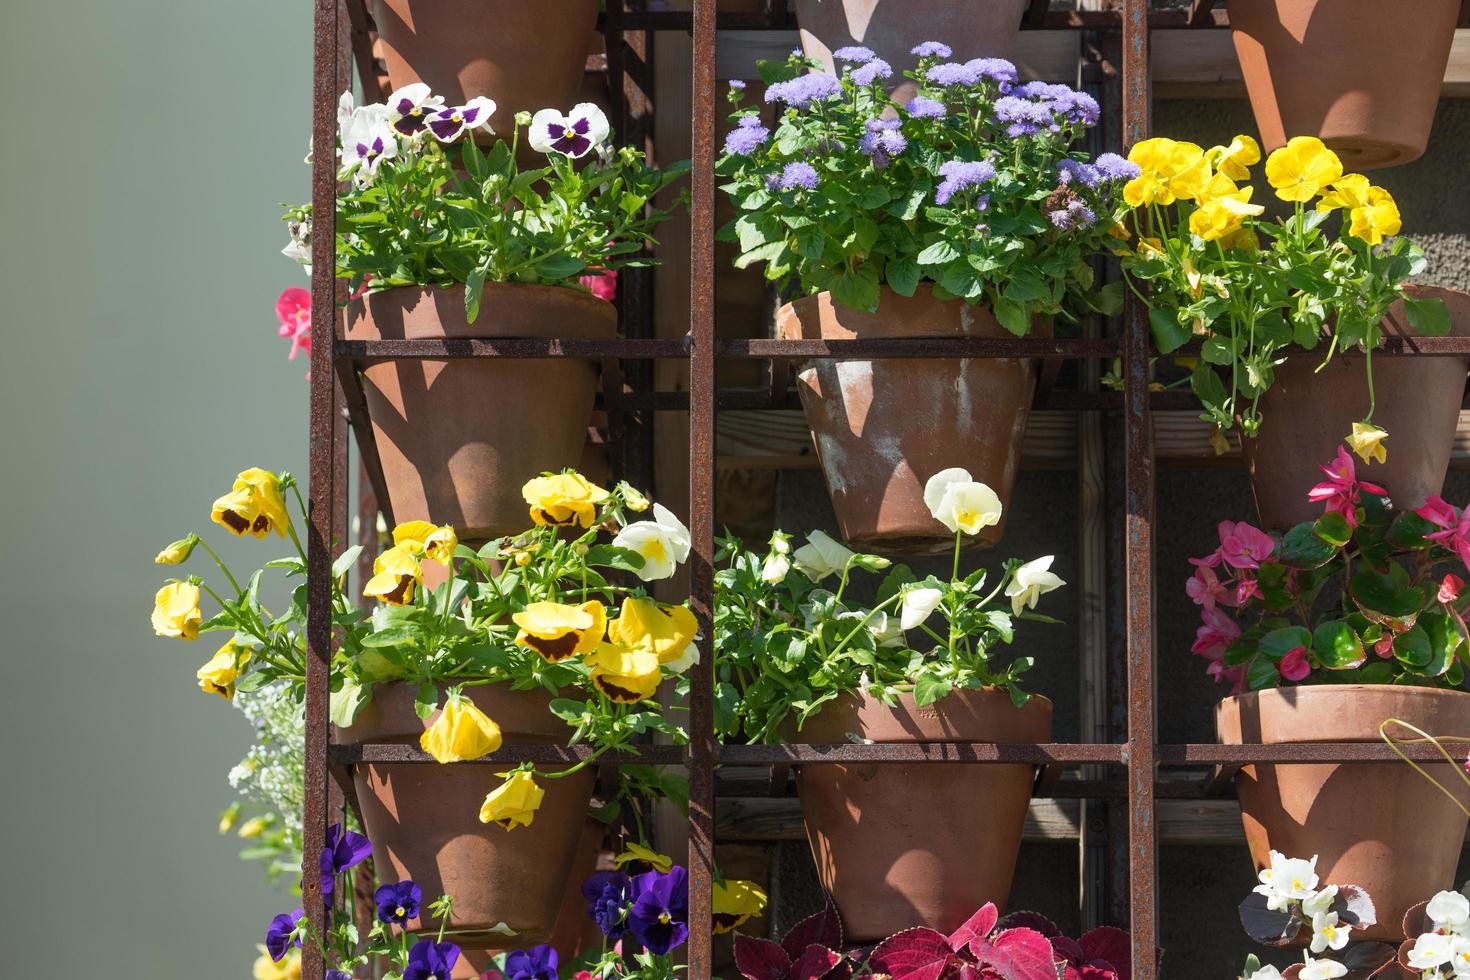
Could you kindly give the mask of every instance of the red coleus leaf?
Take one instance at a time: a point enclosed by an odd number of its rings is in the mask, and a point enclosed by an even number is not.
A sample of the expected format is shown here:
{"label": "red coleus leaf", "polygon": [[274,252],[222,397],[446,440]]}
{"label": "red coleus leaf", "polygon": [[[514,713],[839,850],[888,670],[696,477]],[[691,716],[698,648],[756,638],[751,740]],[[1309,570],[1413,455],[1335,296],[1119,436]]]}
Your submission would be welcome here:
{"label": "red coleus leaf", "polygon": [[996,926],[998,919],[998,911],[994,903],[987,903],[973,914],[967,921],[947,938],[951,950],[958,951],[970,945],[974,940],[987,937]]}
{"label": "red coleus leaf", "polygon": [[793,962],[781,945],[766,939],[737,935],[734,941],[734,956],[736,967],[746,980],[789,980]]}
{"label": "red coleus leaf", "polygon": [[835,907],[829,904],[826,908],[796,924],[788,933],[781,944],[791,961],[797,961],[808,947],[814,944],[837,950],[843,945],[843,935],[840,917]]}
{"label": "red coleus leaf", "polygon": [[834,970],[844,959],[841,954],[827,947],[811,943],[793,965],[791,971],[791,980],[821,980]]}
{"label": "red coleus leaf", "polygon": [[989,968],[1005,980],[1056,980],[1057,972],[1051,943],[1039,932],[1026,928],[1015,928],[998,933],[992,940],[978,939],[969,948],[983,971]]}
{"label": "red coleus leaf", "polygon": [[894,980],[938,980],[956,958],[944,934],[925,928],[915,928],[898,933],[883,941],[870,955],[868,962],[872,972],[886,974]]}
{"label": "red coleus leaf", "polygon": [[1028,928],[1040,933],[1046,938],[1051,939],[1061,936],[1061,931],[1049,918],[1039,913],[1028,911],[1018,911],[1007,914],[998,924],[1000,929],[1005,930],[1016,928]]}
{"label": "red coleus leaf", "polygon": [[1114,927],[1104,926],[1089,931],[1080,938],[1079,943],[1082,953],[1082,962],[1110,967],[1118,980],[1131,980],[1131,939],[1126,931]]}

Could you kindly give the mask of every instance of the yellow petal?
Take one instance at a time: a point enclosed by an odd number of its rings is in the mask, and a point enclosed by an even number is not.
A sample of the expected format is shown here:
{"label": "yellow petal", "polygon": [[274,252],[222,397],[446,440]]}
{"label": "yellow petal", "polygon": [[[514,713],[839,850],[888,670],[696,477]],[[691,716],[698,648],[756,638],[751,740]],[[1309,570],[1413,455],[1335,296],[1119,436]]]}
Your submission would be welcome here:
{"label": "yellow petal", "polygon": [[1387,455],[1386,448],[1383,444],[1388,435],[1386,431],[1374,425],[1355,421],[1350,435],[1344,440],[1354,452],[1366,463],[1385,463]]}
{"label": "yellow petal", "polygon": [[614,859],[614,867],[621,868],[626,864],[633,862],[643,862],[662,874],[668,874],[673,865],[673,861],[671,857],[652,850],[636,842],[629,842],[624,851]]}
{"label": "yellow petal", "polygon": [[524,770],[518,770],[507,776],[502,785],[489,793],[481,807],[479,818],[484,824],[494,822],[509,830],[519,826],[529,826],[544,797],[544,791],[536,784],[532,774]]}
{"label": "yellow petal", "polygon": [[486,715],[471,700],[451,693],[436,720],[420,737],[421,748],[441,763],[470,761],[498,750],[502,744],[502,734],[498,725]]}
{"label": "yellow petal", "polygon": [[202,615],[198,605],[200,592],[198,587],[188,581],[168,583],[155,594],[155,605],[151,619],[156,635],[191,640],[198,638],[198,629],[202,621]]}

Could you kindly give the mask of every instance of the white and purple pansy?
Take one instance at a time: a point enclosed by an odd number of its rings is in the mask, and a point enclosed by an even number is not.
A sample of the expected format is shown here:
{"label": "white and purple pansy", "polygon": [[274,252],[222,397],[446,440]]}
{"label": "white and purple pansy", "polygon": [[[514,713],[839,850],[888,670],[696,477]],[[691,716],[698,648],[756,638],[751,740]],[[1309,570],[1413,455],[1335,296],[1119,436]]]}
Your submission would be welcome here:
{"label": "white and purple pansy", "polygon": [[343,131],[340,160],[343,173],[355,173],[359,179],[373,176],[383,161],[396,156],[398,148],[396,134],[388,121],[388,111],[386,106],[375,104],[355,108]]}
{"label": "white and purple pansy", "polygon": [[605,141],[610,134],[610,125],[604,113],[593,103],[579,103],[566,115],[549,108],[538,111],[531,120],[528,135],[531,148],[543,153],[558,153],[574,159],[582,157]]}
{"label": "white and purple pansy", "polygon": [[390,123],[397,132],[406,137],[414,136],[423,130],[429,117],[444,107],[444,98],[432,94],[428,84],[420,82],[404,86],[393,92],[387,100]]}
{"label": "white and purple pansy", "polygon": [[427,118],[427,127],[437,140],[447,143],[456,140],[467,131],[483,128],[489,131],[489,122],[497,107],[494,101],[485,97],[475,97],[462,106],[454,106],[441,108]]}

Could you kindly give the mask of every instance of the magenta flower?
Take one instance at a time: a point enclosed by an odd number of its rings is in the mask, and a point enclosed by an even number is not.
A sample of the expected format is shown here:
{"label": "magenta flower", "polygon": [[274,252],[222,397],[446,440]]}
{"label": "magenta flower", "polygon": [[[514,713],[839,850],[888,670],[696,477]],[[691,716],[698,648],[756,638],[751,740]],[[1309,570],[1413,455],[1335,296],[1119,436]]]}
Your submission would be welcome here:
{"label": "magenta flower", "polygon": [[1260,588],[1257,580],[1244,575],[1237,583],[1234,599],[1234,605],[1243,606],[1252,598],[1265,599],[1264,595]]}
{"label": "magenta flower", "polygon": [[1207,609],[1213,609],[1218,601],[1228,605],[1233,604],[1230,591],[1221,583],[1212,566],[1196,562],[1196,573],[1186,582],[1186,592],[1195,603]]}
{"label": "magenta flower", "polygon": [[276,314],[279,322],[278,336],[291,339],[291,348],[288,354],[288,360],[294,360],[298,351],[310,351],[311,305],[311,294],[307,289],[300,287],[291,287],[282,291],[275,304]]}
{"label": "magenta flower", "polygon": [[1332,463],[1320,468],[1328,479],[1312,487],[1308,493],[1308,500],[1325,504],[1325,513],[1340,513],[1352,528],[1357,526],[1356,510],[1361,489],[1382,496],[1386,495],[1386,490],[1375,484],[1357,481],[1355,473],[1355,465],[1352,457],[1343,446],[1339,446],[1336,457]]}
{"label": "magenta flower", "polygon": [[1203,624],[1197,629],[1196,639],[1191,648],[1192,653],[1213,661],[1219,661],[1227,649],[1241,634],[1240,628],[1232,618],[1217,607],[1204,609],[1202,613]]}
{"label": "magenta flower", "polygon": [[1464,585],[1464,581],[1454,574],[1447,574],[1438,589],[1437,598],[1440,603],[1448,605],[1454,603],[1459,597]]}
{"label": "magenta flower", "polygon": [[1278,671],[1285,680],[1294,682],[1303,680],[1310,674],[1311,668],[1305,648],[1298,646],[1286,654],[1278,665]]}
{"label": "magenta flower", "polygon": [[[1442,529],[1453,530],[1458,524],[1458,513],[1453,506],[1435,494],[1427,498],[1424,504],[1414,509],[1414,513],[1430,523]],[[1436,540],[1442,539],[1431,535],[1431,539]]]}
{"label": "magenta flower", "polygon": [[609,302],[615,300],[617,288],[617,272],[603,270],[582,275],[578,277],[578,283],[588,289],[594,297]]}
{"label": "magenta flower", "polygon": [[1274,549],[1274,543],[1269,535],[1245,522],[1233,522],[1221,521],[1218,527],[1221,545],[1219,553],[1226,564],[1235,569],[1254,569],[1259,567],[1259,562],[1269,557]]}

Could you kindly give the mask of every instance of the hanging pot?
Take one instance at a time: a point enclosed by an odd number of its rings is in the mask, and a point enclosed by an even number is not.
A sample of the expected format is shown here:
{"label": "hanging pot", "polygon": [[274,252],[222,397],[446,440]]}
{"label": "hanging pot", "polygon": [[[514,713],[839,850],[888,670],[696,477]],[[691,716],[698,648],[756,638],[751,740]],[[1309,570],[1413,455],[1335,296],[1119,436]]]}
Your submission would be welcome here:
{"label": "hanging pot", "polygon": [[563,112],[574,103],[582,82],[591,36],[595,29],[599,4],[594,0],[557,0],[553,17],[545,4],[512,0],[372,0],[372,13],[392,89],[422,81],[452,106],[483,95],[498,103],[490,124],[497,133],[510,134],[515,113],[551,107]]}
{"label": "hanging pot", "polygon": [[[807,833],[820,881],[839,909],[849,943],[873,943],[907,927],[925,926],[950,934],[987,901],[1005,909],[1035,777],[1033,765],[943,763],[905,764],[818,764],[796,767],[796,777]],[[872,698],[848,696],[829,703],[792,738],[815,744],[843,744],[853,735],[875,743],[1046,742],[1051,738],[1052,703],[1037,695],[1018,710],[1003,691],[958,691],[922,709],[905,693],[893,709]]]}
{"label": "hanging pot", "polygon": [[[822,358],[806,362],[799,371],[798,388],[843,537],[854,546],[885,553],[942,553],[953,547],[954,535],[933,518],[923,499],[924,482],[939,471],[960,465],[993,489],[1008,507],[1037,376],[1035,360],[1011,358],[901,358],[877,360],[837,360]],[[784,305],[777,313],[778,336],[790,339],[825,339],[970,336],[1012,338],[985,307],[970,306],[961,300],[936,300],[926,284],[909,298],[883,288],[878,310],[873,314],[840,306],[825,292]],[[1005,517],[966,542],[992,546],[1001,539]]]}
{"label": "hanging pot", "polygon": [[[1280,531],[1322,515],[1322,504],[1307,501],[1307,491],[1323,479],[1320,467],[1330,462],[1353,425],[1368,411],[1369,393],[1363,355],[1352,352],[1340,353],[1321,371],[1322,350],[1292,354],[1275,369],[1274,383],[1258,402],[1263,419],[1257,437],[1241,439],[1263,527]],[[1386,463],[1357,463],[1358,477],[1384,487],[1399,509],[1414,507],[1442,489],[1457,429],[1470,358],[1447,356],[1384,356],[1372,360],[1376,406],[1372,421],[1388,431]],[[1449,308],[1454,335],[1470,335],[1470,294],[1436,287],[1408,286],[1408,292],[1416,298],[1442,298]],[[1393,305],[1383,324],[1384,334],[1413,336],[1401,303]]]}
{"label": "hanging pot", "polygon": [[[582,458],[598,380],[595,362],[565,358],[384,361],[363,369],[366,400],[393,514],[399,523],[416,518],[454,525],[462,539],[477,540],[518,533],[530,523],[520,487],[537,474],[576,466]],[[615,306],[567,287],[524,284],[486,283],[477,322],[468,324],[463,307],[463,287],[401,287],[367,294],[348,304],[346,337],[353,340],[385,339],[548,338],[611,339],[617,331]]]}
{"label": "hanging pot", "polygon": [[[382,881],[413,880],[421,886],[426,902],[446,893],[453,898],[453,916],[445,935],[462,946],[484,948],[527,947],[550,940],[578,854],[577,843],[583,834],[596,773],[591,767],[568,777],[537,780],[545,795],[531,825],[510,830],[478,821],[479,808],[488,792],[500,785],[506,764],[372,763],[354,767],[354,784],[367,834],[373,845],[378,876]],[[501,727],[505,746],[565,743],[568,729],[551,711],[549,695],[541,691],[512,691],[505,683],[465,687],[464,694]],[[414,686],[396,681],[376,687],[372,701],[360,711],[352,727],[337,731],[337,741],[347,745],[378,742],[417,745],[421,734],[439,715],[421,721],[414,710]]]}
{"label": "hanging pot", "polygon": [[914,96],[917,87],[902,74],[916,67],[919,59],[910,50],[923,41],[940,41],[953,49],[952,60],[962,62],[979,57],[1012,58],[1026,0],[988,0],[984,3],[957,3],[952,0],[796,0],[795,6],[803,51],[807,56],[823,63],[828,71],[833,71],[832,51],[852,44],[867,47],[892,66],[895,99],[903,103]]}
{"label": "hanging pot", "polygon": [[[1467,828],[1467,816],[1426,778],[1404,763],[1264,764],[1243,767],[1235,779],[1246,837],[1256,869],[1267,867],[1272,849],[1292,858],[1318,857],[1316,870],[1321,883],[1354,884],[1366,889],[1375,905],[1377,925],[1354,933],[1353,938],[1399,943],[1405,912],[1437,891],[1451,888]],[[1470,694],[1461,691],[1386,685],[1324,685],[1265,690],[1226,698],[1215,710],[1219,741],[1227,745],[1330,742],[1380,742],[1379,725],[1389,717],[1406,721],[1436,736],[1470,736]],[[1424,766],[1465,804],[1470,805],[1470,793],[1451,764]]]}
{"label": "hanging pot", "polygon": [[1380,0],[1230,0],[1228,11],[1234,43],[1265,150],[1274,150],[1296,135],[1317,135],[1338,153],[1348,171],[1393,166],[1418,158],[1424,152],[1437,108],[1460,7],[1460,0],[1420,0],[1409,7]]}

